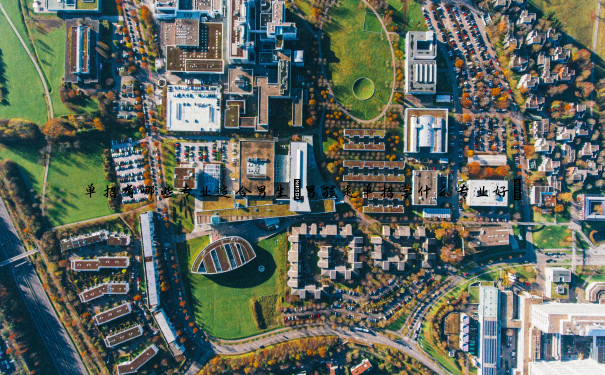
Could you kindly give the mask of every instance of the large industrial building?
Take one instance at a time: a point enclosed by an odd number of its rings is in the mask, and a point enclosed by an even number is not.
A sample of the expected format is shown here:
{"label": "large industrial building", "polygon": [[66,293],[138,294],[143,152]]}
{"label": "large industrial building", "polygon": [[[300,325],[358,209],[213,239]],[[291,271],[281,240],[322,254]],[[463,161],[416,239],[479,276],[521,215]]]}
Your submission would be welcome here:
{"label": "large industrial building", "polygon": [[432,154],[443,154],[448,152],[448,109],[406,108],[405,113],[404,142],[404,152],[409,153],[422,153],[429,157]]}
{"label": "large industrial building", "polygon": [[66,20],[65,59],[65,65],[64,72],[65,82],[86,84],[98,82],[99,69],[98,54],[96,50],[97,39],[99,31],[99,21],[86,18],[84,19],[76,18]]}
{"label": "large industrial building", "polygon": [[290,191],[289,197],[290,201],[290,211],[297,212],[310,212],[311,210],[307,192],[308,150],[308,144],[305,142],[291,142],[290,145],[289,157],[290,179],[289,183]]}
{"label": "large industrial building", "polygon": [[180,18],[173,21],[162,23],[161,42],[165,48],[166,64],[166,70],[170,72],[181,73],[191,73],[224,74],[223,48],[223,24],[216,22],[200,22],[199,18],[189,19],[182,19]]}
{"label": "large industrial building", "polygon": [[406,34],[406,44],[405,49],[406,54],[405,75],[405,91],[409,94],[436,94],[437,70],[436,58],[437,56],[437,48],[436,33],[429,31],[411,31]]}
{"label": "large industrial building", "polygon": [[167,122],[167,129],[170,131],[187,132],[220,132],[221,122],[221,101],[222,95],[220,86],[168,86],[167,91],[167,112],[166,116]]}
{"label": "large industrial building", "polygon": [[508,205],[508,200],[509,196],[508,191],[508,180],[468,180],[468,193],[466,198],[466,202],[469,206],[490,207],[503,207]]}
{"label": "large industrial building", "polygon": [[481,286],[480,289],[478,313],[479,319],[479,359],[480,365],[478,375],[498,375],[500,366],[500,350],[501,352],[500,337],[499,306],[499,290],[495,287],[491,287]]}

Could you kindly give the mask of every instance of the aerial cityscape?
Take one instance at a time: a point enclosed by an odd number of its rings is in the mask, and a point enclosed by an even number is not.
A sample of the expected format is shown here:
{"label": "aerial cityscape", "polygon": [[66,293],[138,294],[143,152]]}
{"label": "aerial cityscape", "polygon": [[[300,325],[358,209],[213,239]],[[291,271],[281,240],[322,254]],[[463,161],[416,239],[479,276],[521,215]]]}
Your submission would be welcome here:
{"label": "aerial cityscape", "polygon": [[463,375],[605,375],[605,3],[593,0],[0,0],[0,374],[99,375],[122,374]]}

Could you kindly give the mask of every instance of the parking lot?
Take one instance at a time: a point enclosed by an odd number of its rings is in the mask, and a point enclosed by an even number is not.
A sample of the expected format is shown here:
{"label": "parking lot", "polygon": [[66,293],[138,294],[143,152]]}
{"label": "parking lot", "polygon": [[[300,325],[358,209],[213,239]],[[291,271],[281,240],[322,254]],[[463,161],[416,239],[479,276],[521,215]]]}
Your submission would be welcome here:
{"label": "parking lot", "polygon": [[[142,148],[138,148],[129,143],[115,143],[112,147],[112,156],[114,163],[115,169],[119,184],[123,204],[135,203],[148,200],[148,196],[144,190],[145,159]],[[132,197],[129,191],[132,187]]]}
{"label": "parking lot", "polygon": [[497,117],[481,116],[477,116],[469,122],[464,124],[464,130],[458,130],[464,134],[464,139],[468,139],[467,145],[469,150],[473,150],[479,152],[504,153],[506,150],[506,124],[504,119]]}
{"label": "parking lot", "polygon": [[[481,111],[488,111],[492,109],[503,112],[510,104],[514,110],[517,105],[510,100],[511,91],[501,72],[501,68],[494,51],[477,22],[477,17],[468,8],[449,5],[439,5],[428,2],[423,7],[424,16],[429,30],[436,32],[439,40],[447,46],[448,53],[455,66],[456,83],[462,92],[462,107],[471,108]],[[479,22],[485,22],[481,18]]]}

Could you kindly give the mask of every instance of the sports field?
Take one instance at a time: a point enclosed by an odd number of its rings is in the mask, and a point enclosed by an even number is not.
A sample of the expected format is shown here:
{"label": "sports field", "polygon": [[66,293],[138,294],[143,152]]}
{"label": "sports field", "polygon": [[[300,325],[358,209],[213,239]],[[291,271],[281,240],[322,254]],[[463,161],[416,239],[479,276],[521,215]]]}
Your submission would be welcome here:
{"label": "sports field", "polygon": [[[263,315],[275,315],[275,310],[280,302],[284,292],[285,282],[286,255],[287,251],[286,232],[261,241],[258,245],[253,245],[257,254],[256,258],[248,264],[239,269],[220,275],[209,277],[197,274],[191,274],[189,270],[198,253],[208,244],[209,240],[207,236],[197,238],[177,245],[177,251],[181,270],[186,286],[189,305],[193,312],[196,322],[207,332],[211,335],[218,338],[229,339],[241,338],[254,335],[260,332],[256,325],[252,314],[251,305],[252,299],[262,297],[271,297],[263,299],[277,303],[262,303],[263,309]],[[268,329],[277,328],[279,323],[268,324]],[[258,268],[261,264],[266,267],[263,273]]]}
{"label": "sports field", "polygon": [[[324,47],[324,55],[328,58],[331,77],[333,81],[332,88],[336,97],[341,104],[351,111],[353,115],[362,119],[371,119],[379,115],[389,100],[393,75],[390,49],[384,34],[364,31],[364,17],[365,24],[372,25],[379,21],[375,15],[358,6],[358,2],[354,0],[343,0],[340,4],[330,10],[331,21],[323,28],[327,38]],[[355,81],[362,77],[367,77],[374,83],[375,89],[374,95],[369,100],[360,100],[354,96],[353,87]],[[374,20],[370,21],[373,16]]]}
{"label": "sports field", "polygon": [[[92,218],[100,217],[114,213],[107,204],[107,198],[103,196],[107,182],[104,177],[104,173],[102,157],[103,148],[99,145],[90,145],[85,152],[71,149],[65,152],[53,151],[47,180],[46,205],[47,214],[53,226],[71,223]],[[90,199],[86,192],[86,187],[92,183],[96,191]]]}
{"label": "sports field", "polygon": [[[0,82],[3,99],[0,103],[0,118],[24,118],[41,124],[47,121],[47,114],[43,87],[34,65],[3,15],[0,14],[0,57]],[[34,52],[27,36],[26,30],[21,18],[18,2],[1,0],[5,10],[30,50]]]}

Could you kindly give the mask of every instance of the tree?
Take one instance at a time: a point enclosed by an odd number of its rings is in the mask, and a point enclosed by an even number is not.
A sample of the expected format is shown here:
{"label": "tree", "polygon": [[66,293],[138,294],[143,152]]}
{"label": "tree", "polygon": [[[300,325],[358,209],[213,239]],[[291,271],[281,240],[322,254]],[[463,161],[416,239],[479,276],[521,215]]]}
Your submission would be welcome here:
{"label": "tree", "polygon": [[555,214],[556,213],[560,213],[564,211],[564,206],[561,204],[557,204],[554,209]]}
{"label": "tree", "polygon": [[535,153],[535,149],[533,145],[525,145],[523,146],[525,157],[527,158],[531,158]]}
{"label": "tree", "polygon": [[570,192],[567,192],[559,194],[559,199],[563,201],[564,202],[568,203],[572,201],[572,193]]}
{"label": "tree", "polygon": [[493,177],[494,173],[494,169],[490,167],[486,167],[483,171],[483,175],[485,178],[489,178]]}
{"label": "tree", "polygon": [[508,173],[510,169],[511,168],[507,165],[502,165],[504,166],[500,166],[495,169],[495,175],[499,177],[505,177]]}
{"label": "tree", "polygon": [[470,176],[474,177],[478,177],[480,173],[481,169],[481,167],[479,163],[478,162],[474,162],[469,164],[468,165],[468,171]]}

